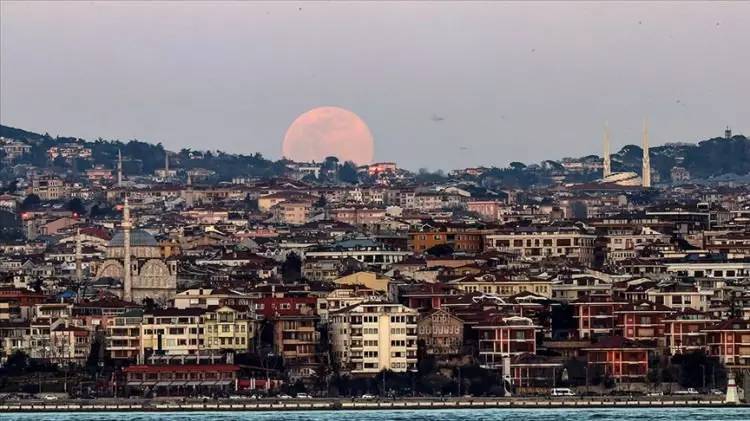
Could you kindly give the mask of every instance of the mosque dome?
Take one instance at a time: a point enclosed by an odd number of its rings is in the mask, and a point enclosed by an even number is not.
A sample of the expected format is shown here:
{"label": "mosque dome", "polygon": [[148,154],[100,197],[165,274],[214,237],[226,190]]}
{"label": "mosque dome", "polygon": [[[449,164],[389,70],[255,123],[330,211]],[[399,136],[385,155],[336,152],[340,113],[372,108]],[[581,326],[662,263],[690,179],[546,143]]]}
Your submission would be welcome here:
{"label": "mosque dome", "polygon": [[[144,230],[139,229],[131,230],[130,237],[130,243],[131,247],[154,247],[159,245],[153,235]],[[109,247],[124,247],[124,235],[122,231],[118,231],[109,242]]]}

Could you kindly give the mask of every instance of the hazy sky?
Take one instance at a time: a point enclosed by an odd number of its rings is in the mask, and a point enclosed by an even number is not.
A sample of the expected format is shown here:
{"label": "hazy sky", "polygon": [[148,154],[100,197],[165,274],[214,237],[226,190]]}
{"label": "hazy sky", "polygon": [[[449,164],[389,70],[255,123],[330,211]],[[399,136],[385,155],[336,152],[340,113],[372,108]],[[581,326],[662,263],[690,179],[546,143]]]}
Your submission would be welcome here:
{"label": "hazy sky", "polygon": [[638,143],[641,121],[646,115],[651,123],[652,144],[676,141],[694,141],[723,134],[724,125],[747,134],[750,114],[750,2],[712,3],[625,3],[373,2],[281,3],[121,2],[14,2],[0,1],[0,121],[4,124],[51,134],[157,141],[174,150],[183,147],[220,149],[279,158],[286,127],[300,114],[316,106],[333,105],[353,110],[367,122],[375,139],[375,160],[395,160],[402,166],[452,169],[472,165],[504,165],[513,160],[528,161],[601,153],[602,122],[609,120],[614,150],[627,143]]}

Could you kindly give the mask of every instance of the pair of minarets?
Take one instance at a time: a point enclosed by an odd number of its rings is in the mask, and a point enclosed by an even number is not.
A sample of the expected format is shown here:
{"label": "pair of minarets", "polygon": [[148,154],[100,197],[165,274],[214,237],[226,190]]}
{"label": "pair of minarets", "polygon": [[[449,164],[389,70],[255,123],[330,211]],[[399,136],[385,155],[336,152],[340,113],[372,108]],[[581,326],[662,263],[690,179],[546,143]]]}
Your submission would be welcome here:
{"label": "pair of minarets", "polygon": [[[651,176],[650,163],[648,125],[646,120],[644,120],[643,128],[642,143],[643,154],[642,163],[642,187],[647,188],[651,188]],[[605,122],[604,139],[604,151],[603,174],[605,178],[612,174],[611,167],[611,158],[609,132],[608,126]]]}

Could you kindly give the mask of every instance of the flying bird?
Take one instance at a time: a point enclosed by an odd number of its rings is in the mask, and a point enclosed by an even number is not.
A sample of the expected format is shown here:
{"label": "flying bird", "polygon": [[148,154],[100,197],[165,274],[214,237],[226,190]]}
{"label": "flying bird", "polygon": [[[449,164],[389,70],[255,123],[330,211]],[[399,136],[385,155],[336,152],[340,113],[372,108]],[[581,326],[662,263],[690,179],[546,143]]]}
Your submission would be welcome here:
{"label": "flying bird", "polygon": [[434,122],[438,122],[443,121],[446,119],[443,117],[433,113],[431,117],[431,120]]}

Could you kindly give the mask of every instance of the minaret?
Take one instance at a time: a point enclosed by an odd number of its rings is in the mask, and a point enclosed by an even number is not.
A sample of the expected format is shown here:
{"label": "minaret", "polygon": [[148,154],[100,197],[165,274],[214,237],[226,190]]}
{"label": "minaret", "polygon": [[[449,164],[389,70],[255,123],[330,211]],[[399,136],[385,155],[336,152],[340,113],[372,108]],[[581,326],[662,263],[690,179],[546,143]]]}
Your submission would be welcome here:
{"label": "minaret", "polygon": [[118,148],[118,153],[117,174],[117,185],[119,188],[122,184],[122,159],[121,152]]}
{"label": "minaret", "polygon": [[132,226],[130,218],[130,213],[127,195],[124,200],[123,219],[121,225],[123,232],[124,258],[123,261],[124,267],[123,290],[123,300],[128,301],[132,301],[132,291],[131,268],[131,255],[130,232]]}
{"label": "minaret", "polygon": [[603,169],[603,179],[611,175],[611,163],[610,144],[608,124],[605,121],[604,134],[604,146]]}
{"label": "minaret", "polygon": [[76,280],[79,284],[82,280],[82,249],[80,232],[80,228],[77,228],[76,233],[75,261],[75,272]]}
{"label": "minaret", "polygon": [[651,188],[650,165],[650,153],[648,133],[648,127],[647,120],[644,120],[643,129],[643,134],[642,147],[643,151],[642,166],[642,187],[647,188]]}
{"label": "minaret", "polygon": [[169,172],[169,152],[165,150],[165,177],[167,177]]}

